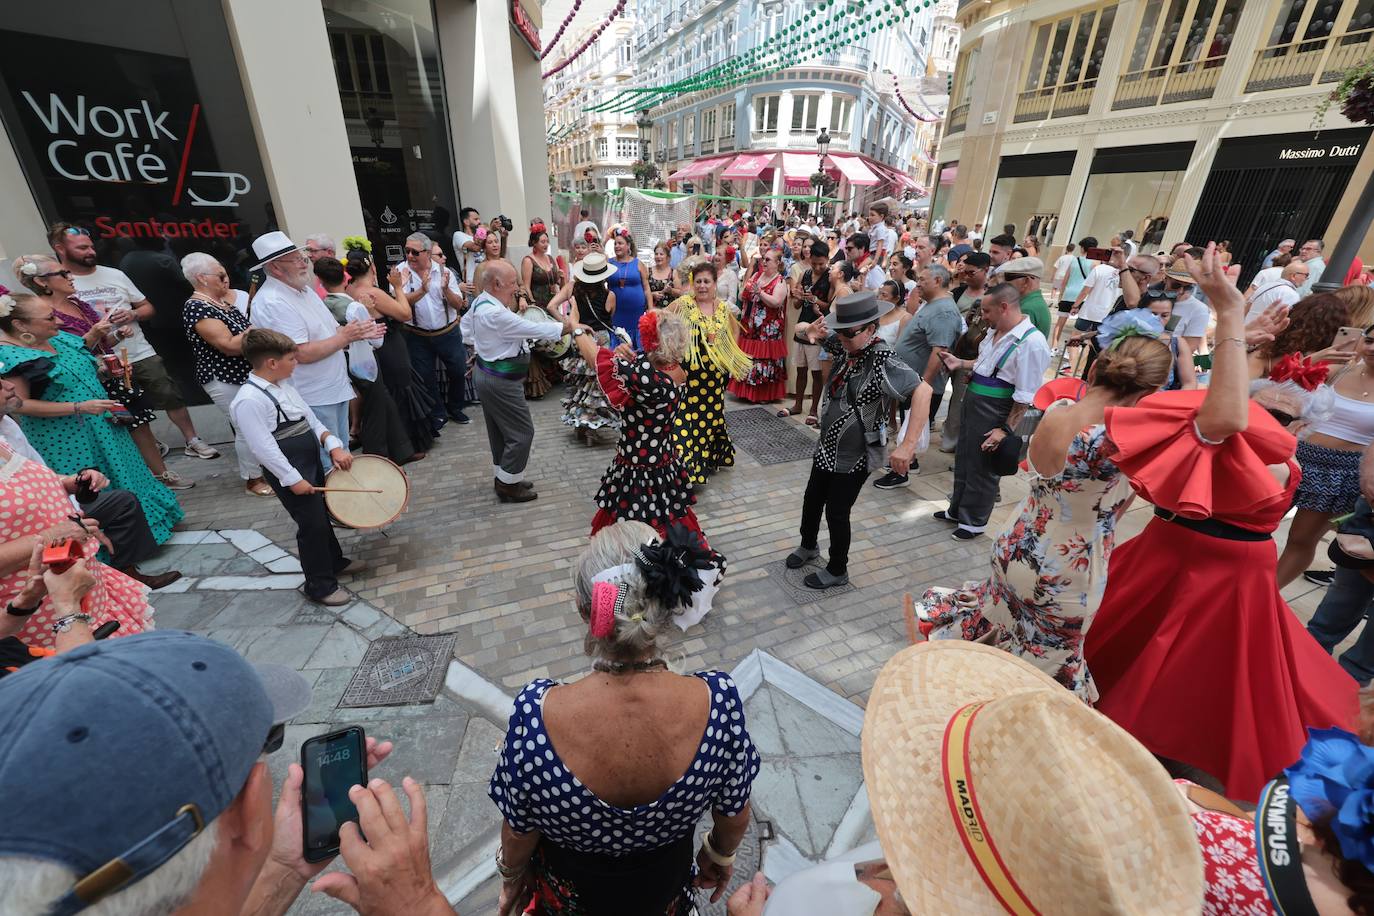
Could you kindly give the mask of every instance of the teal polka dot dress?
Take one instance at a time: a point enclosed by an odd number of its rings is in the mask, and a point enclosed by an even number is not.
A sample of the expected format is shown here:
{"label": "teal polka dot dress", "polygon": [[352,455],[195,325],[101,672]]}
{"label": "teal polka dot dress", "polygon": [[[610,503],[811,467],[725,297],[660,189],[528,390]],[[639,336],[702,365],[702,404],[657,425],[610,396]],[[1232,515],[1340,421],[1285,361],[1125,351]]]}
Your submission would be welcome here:
{"label": "teal polka dot dress", "polygon": [[[137,497],[156,541],[163,544],[184,514],[173,493],[152,475],[126,428],[112,424],[108,415],[82,415],[53,417],[16,416],[25,435],[57,475],[70,475],[90,467],[97,469],[110,479],[112,487],[129,490]],[[20,376],[28,381],[30,399],[52,402],[75,402],[109,398],[97,375],[96,364],[79,337],[61,331],[51,341],[56,353],[0,343],[0,376]]]}

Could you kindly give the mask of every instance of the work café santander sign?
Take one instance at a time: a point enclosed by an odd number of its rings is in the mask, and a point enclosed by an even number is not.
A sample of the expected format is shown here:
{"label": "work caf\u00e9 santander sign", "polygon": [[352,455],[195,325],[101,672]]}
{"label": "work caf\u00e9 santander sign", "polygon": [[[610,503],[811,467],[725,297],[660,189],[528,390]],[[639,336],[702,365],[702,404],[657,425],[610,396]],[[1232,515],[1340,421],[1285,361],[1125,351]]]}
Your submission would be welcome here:
{"label": "work caf\u00e9 santander sign", "polygon": [[[72,221],[87,227],[98,241],[108,244],[120,239],[165,238],[175,250],[205,249],[216,242],[240,249],[272,219],[251,133],[238,130],[232,112],[216,111],[197,95],[191,67],[184,58],[49,39],[52,43],[73,46],[72,54],[61,59],[84,61],[80,68],[7,68],[5,114],[29,178],[47,218]],[[215,140],[227,137],[246,161],[221,161]],[[91,66],[92,57],[108,60],[110,67]]]}

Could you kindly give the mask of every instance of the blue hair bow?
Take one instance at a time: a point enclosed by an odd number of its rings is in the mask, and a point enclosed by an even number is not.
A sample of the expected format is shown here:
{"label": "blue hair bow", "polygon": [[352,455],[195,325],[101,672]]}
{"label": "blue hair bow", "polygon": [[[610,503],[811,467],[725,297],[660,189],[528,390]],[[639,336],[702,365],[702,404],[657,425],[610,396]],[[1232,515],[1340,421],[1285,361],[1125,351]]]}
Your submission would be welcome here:
{"label": "blue hair bow", "polygon": [[1154,314],[1143,308],[1125,310],[1110,315],[1099,325],[1097,340],[1100,350],[1108,350],[1129,336],[1145,336],[1156,340],[1164,334],[1164,325]]}

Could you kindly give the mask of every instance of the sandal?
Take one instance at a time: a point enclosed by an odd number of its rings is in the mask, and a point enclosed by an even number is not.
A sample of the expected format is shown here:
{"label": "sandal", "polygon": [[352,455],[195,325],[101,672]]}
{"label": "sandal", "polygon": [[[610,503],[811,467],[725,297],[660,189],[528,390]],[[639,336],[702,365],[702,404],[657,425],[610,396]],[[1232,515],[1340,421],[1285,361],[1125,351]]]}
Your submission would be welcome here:
{"label": "sandal", "polygon": [[786,408],[782,408],[775,412],[776,417],[781,418],[787,418],[792,415],[790,411]]}
{"label": "sandal", "polygon": [[805,419],[805,425],[813,427],[818,426],[818,419],[816,414],[808,414]]}

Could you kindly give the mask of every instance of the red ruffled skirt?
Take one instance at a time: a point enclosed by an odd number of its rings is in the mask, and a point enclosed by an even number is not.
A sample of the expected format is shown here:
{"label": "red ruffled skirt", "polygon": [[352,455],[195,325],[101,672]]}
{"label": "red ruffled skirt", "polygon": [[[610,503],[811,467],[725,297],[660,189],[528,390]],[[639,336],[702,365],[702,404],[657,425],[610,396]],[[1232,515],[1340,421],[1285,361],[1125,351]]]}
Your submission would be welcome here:
{"label": "red ruffled skirt", "polygon": [[1237,541],[1212,537],[1156,517],[1140,535],[1117,546],[1112,556],[1106,592],[1086,638],[1085,657],[1100,694],[1097,707],[1157,754],[1197,766],[1221,780],[1231,798],[1255,801],[1263,785],[1299,757],[1309,727],[1356,728],[1358,684],[1312,639],[1276,588],[1276,549],[1273,541]]}
{"label": "red ruffled skirt", "polygon": [[739,348],[753,359],[753,363],[747,375],[741,379],[730,381],[728,391],[740,399],[755,403],[767,403],[783,399],[787,396],[786,359],[788,346],[780,337],[776,339],[749,337],[741,334],[738,340]]}
{"label": "red ruffled skirt", "polygon": [[668,524],[678,523],[701,536],[703,544],[709,548],[709,544],[692,509],[687,509],[685,514],[671,518],[665,521],[654,519],[637,519],[629,516],[623,517],[618,516],[607,509],[600,508],[594,516],[592,526],[589,536],[594,536],[603,528],[622,520],[638,520],[650,525],[661,537],[666,537]]}

